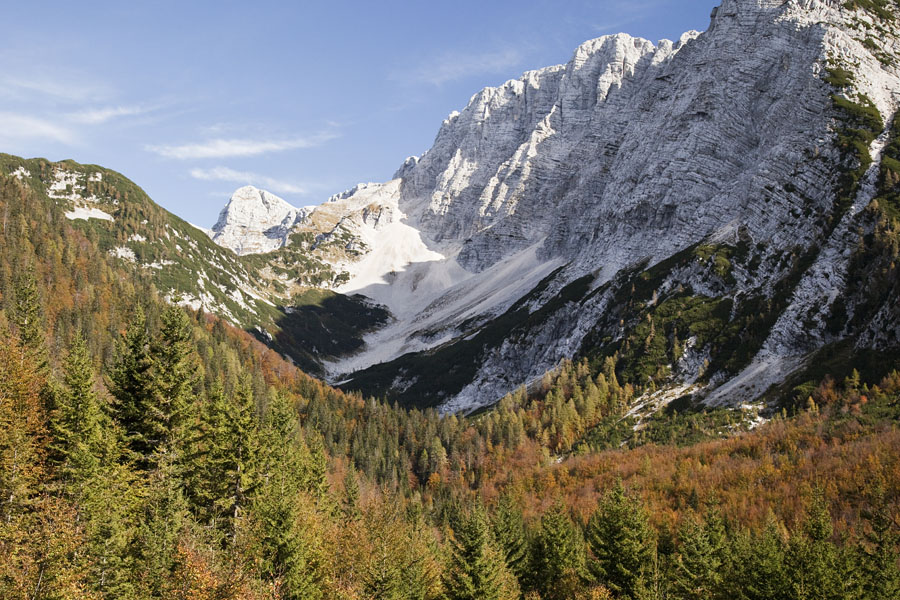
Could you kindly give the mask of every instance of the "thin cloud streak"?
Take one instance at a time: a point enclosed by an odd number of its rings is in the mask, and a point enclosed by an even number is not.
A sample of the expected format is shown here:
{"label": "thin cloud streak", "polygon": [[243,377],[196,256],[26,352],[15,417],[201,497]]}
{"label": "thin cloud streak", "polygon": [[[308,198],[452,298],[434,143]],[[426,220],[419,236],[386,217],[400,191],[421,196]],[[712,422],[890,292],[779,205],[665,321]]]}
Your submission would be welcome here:
{"label": "thin cloud streak", "polygon": [[7,139],[23,140],[28,139],[45,139],[68,144],[73,143],[75,136],[70,130],[47,120],[32,116],[8,112],[0,112],[0,138]]}
{"label": "thin cloud streak", "polygon": [[307,189],[292,183],[251,172],[239,171],[226,167],[219,166],[209,169],[191,169],[190,174],[193,178],[206,181],[220,181],[258,186],[265,188],[269,191],[282,194],[292,194],[301,195],[307,193]]}
{"label": "thin cloud streak", "polygon": [[154,108],[138,105],[131,106],[111,106],[99,108],[86,109],[69,114],[69,118],[76,122],[80,123],[93,125],[102,124],[117,118],[129,116],[137,116],[151,112]]}
{"label": "thin cloud streak", "polygon": [[183,160],[213,158],[243,157],[254,156],[268,153],[315,147],[339,136],[333,133],[319,133],[311,136],[280,140],[228,139],[214,139],[199,143],[179,145],[161,145],[147,146],[146,149],[163,157]]}
{"label": "thin cloud streak", "polygon": [[41,97],[70,102],[82,102],[99,99],[109,95],[109,90],[100,85],[92,85],[67,81],[60,77],[38,77],[4,76],[0,79],[0,89],[5,90],[5,95],[24,97]]}
{"label": "thin cloud streak", "polygon": [[502,72],[521,64],[523,57],[518,50],[510,48],[493,52],[477,54],[447,53],[428,63],[419,66],[409,71],[393,73],[392,79],[411,83],[423,83],[432,85],[436,87],[474,75],[487,74]]}

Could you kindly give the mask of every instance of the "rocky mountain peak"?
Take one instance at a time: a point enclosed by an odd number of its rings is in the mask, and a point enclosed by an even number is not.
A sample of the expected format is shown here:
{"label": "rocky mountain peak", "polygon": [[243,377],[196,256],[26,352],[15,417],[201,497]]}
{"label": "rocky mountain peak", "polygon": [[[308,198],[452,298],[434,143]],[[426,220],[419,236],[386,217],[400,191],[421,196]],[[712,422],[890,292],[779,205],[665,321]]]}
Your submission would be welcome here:
{"label": "rocky mountain peak", "polygon": [[308,214],[307,209],[296,208],[278,196],[252,186],[248,185],[236,190],[220,214],[217,222],[212,229],[214,242],[229,248],[240,254],[249,254],[269,252],[285,245],[292,228],[304,220]]}
{"label": "rocky mountain peak", "polygon": [[[432,147],[419,157],[406,160],[390,183],[362,185],[334,197],[307,216],[260,208],[262,219],[226,206],[214,240],[244,253],[279,247],[299,217],[305,247],[342,275],[325,282],[341,292],[361,294],[387,307],[396,318],[368,336],[359,352],[324,366],[330,376],[356,389],[441,405],[444,410],[466,410],[497,399],[523,381],[536,380],[561,360],[590,352],[616,353],[620,369],[642,383],[698,383],[711,402],[728,381],[778,383],[824,345],[866,335],[881,336],[887,319],[864,316],[878,308],[834,301],[848,295],[859,234],[874,230],[871,214],[883,180],[881,157],[900,133],[894,124],[900,101],[900,45],[894,13],[836,0],[726,0],[712,14],[709,30],[655,43],[621,33],[581,43],[566,64],[542,68],[474,94],[468,104],[442,122]],[[721,340],[677,319],[687,307],[716,307],[730,338]],[[664,329],[671,350],[661,349],[669,366],[648,375],[633,348],[649,348]],[[453,374],[439,386],[432,374],[441,369]],[[842,315],[854,315],[853,329],[839,327]]]}

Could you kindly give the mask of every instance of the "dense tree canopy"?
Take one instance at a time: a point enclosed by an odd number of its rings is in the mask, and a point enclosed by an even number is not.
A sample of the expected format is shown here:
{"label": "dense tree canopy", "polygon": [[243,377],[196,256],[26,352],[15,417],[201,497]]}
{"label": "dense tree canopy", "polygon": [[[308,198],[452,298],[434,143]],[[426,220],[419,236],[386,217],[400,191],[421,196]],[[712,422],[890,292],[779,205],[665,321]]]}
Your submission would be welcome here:
{"label": "dense tree canopy", "polygon": [[380,400],[342,393],[305,375],[247,334],[210,315],[167,304],[148,278],[99,252],[92,227],[65,220],[61,208],[11,178],[0,177],[0,351],[0,598],[397,598],[422,600],[444,598],[895,598],[900,588],[898,557],[900,502],[900,374],[869,382],[857,373],[838,383],[827,376],[785,394],[784,411],[751,432],[741,411],[669,411],[638,424],[628,413],[638,393],[616,368],[616,358],[565,363],[532,388],[509,395],[490,411],[468,417],[399,408]]}

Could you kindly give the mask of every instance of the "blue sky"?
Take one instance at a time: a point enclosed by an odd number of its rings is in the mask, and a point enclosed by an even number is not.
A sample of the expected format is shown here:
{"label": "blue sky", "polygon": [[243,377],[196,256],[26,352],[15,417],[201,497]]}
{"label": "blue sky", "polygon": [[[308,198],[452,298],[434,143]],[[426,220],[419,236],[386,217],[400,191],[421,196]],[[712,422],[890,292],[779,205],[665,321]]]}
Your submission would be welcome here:
{"label": "blue sky", "polygon": [[517,77],[525,70],[566,62],[577,45],[588,39],[621,31],[650,39],[675,39],[688,29],[706,29],[715,0],[461,0],[453,3],[380,1],[205,2],[40,2],[0,3],[5,28],[0,47],[0,152],[98,164],[120,171],[143,187],[156,202],[195,224],[210,226],[234,189],[247,183],[266,188],[296,205],[317,204],[360,181],[387,181],[406,156],[420,154],[429,148],[441,122],[451,111],[461,109],[478,89]]}

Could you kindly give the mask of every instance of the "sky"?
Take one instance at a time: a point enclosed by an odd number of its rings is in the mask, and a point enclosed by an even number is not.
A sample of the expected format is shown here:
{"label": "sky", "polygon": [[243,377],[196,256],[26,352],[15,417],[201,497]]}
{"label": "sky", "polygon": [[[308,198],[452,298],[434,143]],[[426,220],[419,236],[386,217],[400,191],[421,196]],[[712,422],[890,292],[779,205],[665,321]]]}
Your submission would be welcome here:
{"label": "sky", "polygon": [[0,13],[6,25],[0,47],[0,152],[53,160],[72,159],[117,170],[136,182],[159,204],[194,224],[210,227],[234,190],[247,183],[269,190],[297,206],[317,204],[359,182],[388,181],[406,157],[427,151],[447,114],[462,109],[476,91],[518,77],[526,70],[567,62],[580,42],[620,31],[652,40],[677,39],[685,30],[706,30],[715,0],[471,0],[428,2],[317,0],[234,2],[227,0],[208,1],[74,2],[0,0]]}

